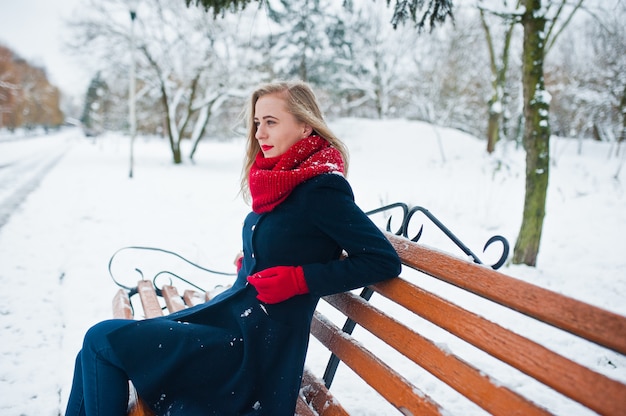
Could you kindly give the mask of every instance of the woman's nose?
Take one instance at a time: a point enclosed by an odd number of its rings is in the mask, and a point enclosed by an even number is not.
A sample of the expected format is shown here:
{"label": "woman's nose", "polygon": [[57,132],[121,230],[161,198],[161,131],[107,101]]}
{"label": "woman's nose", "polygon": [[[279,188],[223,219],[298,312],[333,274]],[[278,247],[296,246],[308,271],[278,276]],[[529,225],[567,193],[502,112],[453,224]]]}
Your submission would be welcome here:
{"label": "woman's nose", "polygon": [[258,141],[259,140],[266,138],[265,131],[265,130],[262,126],[258,126],[255,135],[255,137]]}

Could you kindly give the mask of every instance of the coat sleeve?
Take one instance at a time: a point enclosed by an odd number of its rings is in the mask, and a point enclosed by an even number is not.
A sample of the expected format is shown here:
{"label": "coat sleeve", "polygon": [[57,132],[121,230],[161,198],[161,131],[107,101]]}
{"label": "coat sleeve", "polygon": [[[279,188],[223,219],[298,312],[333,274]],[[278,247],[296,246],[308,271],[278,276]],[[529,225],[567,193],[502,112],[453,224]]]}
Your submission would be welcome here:
{"label": "coat sleeve", "polygon": [[303,264],[304,275],[311,294],[321,296],[347,291],[398,276],[401,269],[399,257],[387,239],[379,229],[355,203],[351,187],[341,175],[329,174],[307,193],[304,206],[313,224],[332,239],[348,254],[347,258],[322,264]]}

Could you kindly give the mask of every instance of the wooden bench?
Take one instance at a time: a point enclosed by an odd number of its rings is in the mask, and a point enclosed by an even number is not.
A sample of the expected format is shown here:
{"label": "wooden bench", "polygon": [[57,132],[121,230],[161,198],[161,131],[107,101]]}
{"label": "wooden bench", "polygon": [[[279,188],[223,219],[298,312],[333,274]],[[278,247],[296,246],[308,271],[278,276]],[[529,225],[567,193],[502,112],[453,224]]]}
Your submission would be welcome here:
{"label": "wooden bench", "polygon": [[[325,301],[333,307],[358,325],[354,337],[345,332],[320,310],[329,306],[321,302],[311,327],[311,334],[351,370],[351,376],[361,379],[377,393],[367,394],[367,400],[385,400],[402,415],[467,414],[449,407],[450,403],[430,396],[427,388],[435,382],[447,384],[469,407],[476,406],[493,415],[549,415],[550,397],[557,396],[559,400],[572,401],[603,415],[626,415],[626,385],[576,362],[566,356],[577,354],[556,352],[544,345],[554,336],[566,338],[556,349],[576,342],[621,357],[626,356],[626,317],[621,316],[505,275],[488,267],[449,255],[387,232],[389,239],[404,263],[402,276],[366,288],[365,298],[374,293],[370,302],[353,292],[324,297]],[[188,291],[180,297],[176,288],[169,286],[162,287],[163,300],[158,299],[150,281],[139,281],[138,292],[144,310],[133,315],[127,292],[121,289],[113,298],[114,317],[133,319],[148,318],[161,315],[164,301],[167,313],[205,301],[206,295]],[[349,415],[340,403],[344,399],[331,395],[320,375],[313,375],[307,360],[300,398],[296,411],[296,415]],[[529,399],[523,387],[527,379],[546,389],[547,393]],[[132,415],[151,415],[141,401],[132,400]],[[435,376],[422,385],[420,371]],[[332,364],[325,375],[330,384],[334,372]],[[531,335],[521,335],[519,329],[531,326]],[[391,358],[396,353],[404,360],[398,367],[399,359]],[[429,339],[428,334],[436,331],[442,333]],[[462,353],[475,348],[468,358]],[[371,348],[367,344],[372,338],[375,342]],[[345,373],[338,373],[337,383]],[[553,335],[544,336],[549,329]],[[502,312],[493,313],[494,307]]]}

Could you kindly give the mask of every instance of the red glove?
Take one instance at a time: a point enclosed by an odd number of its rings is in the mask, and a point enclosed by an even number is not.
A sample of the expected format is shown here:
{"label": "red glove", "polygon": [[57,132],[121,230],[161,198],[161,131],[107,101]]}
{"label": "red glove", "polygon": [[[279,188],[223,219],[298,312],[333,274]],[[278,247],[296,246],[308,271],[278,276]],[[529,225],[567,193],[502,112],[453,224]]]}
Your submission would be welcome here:
{"label": "red glove", "polygon": [[309,293],[309,290],[305,280],[303,270],[301,266],[276,266],[259,272],[247,277],[247,281],[255,287],[258,293],[257,298],[264,303],[273,304],[281,302],[294,296]]}
{"label": "red glove", "polygon": [[243,263],[243,256],[240,255],[235,259],[234,263],[236,267],[236,271],[239,272],[242,267]]}

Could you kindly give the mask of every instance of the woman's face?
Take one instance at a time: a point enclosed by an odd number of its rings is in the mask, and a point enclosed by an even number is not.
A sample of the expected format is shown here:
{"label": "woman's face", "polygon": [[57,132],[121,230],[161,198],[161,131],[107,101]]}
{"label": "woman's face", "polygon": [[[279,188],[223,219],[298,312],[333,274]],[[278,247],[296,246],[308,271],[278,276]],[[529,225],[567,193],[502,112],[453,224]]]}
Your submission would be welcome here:
{"label": "woman's face", "polygon": [[255,104],[254,119],[257,130],[255,136],[259,143],[261,150],[266,158],[279,156],[286,152],[290,147],[298,141],[310,135],[312,129],[307,125],[298,121],[291,113],[287,112],[285,100],[278,94],[269,94],[260,97]]}

